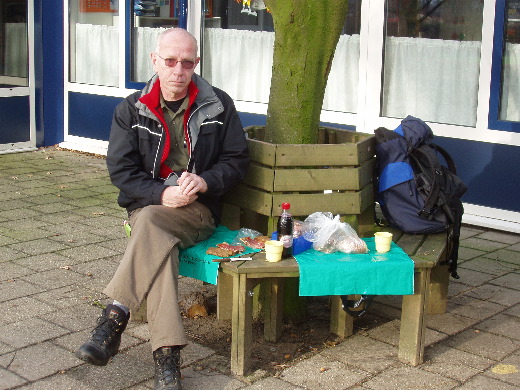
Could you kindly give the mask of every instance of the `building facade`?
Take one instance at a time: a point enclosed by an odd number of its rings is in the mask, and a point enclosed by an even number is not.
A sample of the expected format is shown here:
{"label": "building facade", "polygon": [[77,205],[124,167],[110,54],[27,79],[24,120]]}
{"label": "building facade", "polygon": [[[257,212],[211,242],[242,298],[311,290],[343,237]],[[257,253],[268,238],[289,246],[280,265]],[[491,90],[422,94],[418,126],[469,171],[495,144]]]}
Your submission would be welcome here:
{"label": "building facade", "polygon": [[[350,0],[348,13],[335,55],[324,101],[321,118],[324,123],[368,133],[381,126],[394,129],[409,114],[429,122],[439,144],[454,156],[460,175],[469,188],[463,199],[467,223],[520,233],[520,205],[517,199],[520,192],[520,10],[520,0]],[[152,75],[149,56],[154,49],[155,38],[162,29],[174,26],[186,28],[199,38],[201,63],[197,71],[215,85],[227,91],[234,99],[245,125],[265,123],[270,80],[274,37],[271,15],[261,0],[158,0],[154,1],[90,0],[5,0],[0,7],[0,111],[2,122],[0,129],[0,153],[9,153],[57,144],[65,148],[102,154],[106,151],[113,109],[123,98],[143,85]]]}

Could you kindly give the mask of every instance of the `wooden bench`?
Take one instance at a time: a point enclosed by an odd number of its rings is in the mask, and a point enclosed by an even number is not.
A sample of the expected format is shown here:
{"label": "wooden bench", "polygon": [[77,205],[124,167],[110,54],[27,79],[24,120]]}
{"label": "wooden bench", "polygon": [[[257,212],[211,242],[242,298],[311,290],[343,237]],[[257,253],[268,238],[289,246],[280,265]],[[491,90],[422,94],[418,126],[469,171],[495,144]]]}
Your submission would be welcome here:
{"label": "wooden bench", "polygon": [[[264,253],[258,253],[249,261],[241,261],[222,263],[219,270],[218,289],[218,310],[217,315],[219,319],[232,320],[231,372],[235,375],[244,376],[250,368],[252,343],[253,288],[262,281],[267,284],[266,291],[269,308],[264,319],[264,336],[266,340],[275,342],[279,339],[282,329],[284,278],[292,278],[299,277],[298,264],[294,258],[286,259],[276,263],[266,262]],[[413,259],[415,266],[414,282],[415,286],[414,294],[403,296],[398,357],[402,361],[415,366],[422,363],[425,344],[425,313],[445,313],[449,278],[448,267],[445,263],[446,255],[446,234],[416,235],[403,234],[394,230],[394,241]],[[333,296],[331,300],[331,315],[330,328],[331,332],[341,337],[347,337],[353,334],[353,318],[342,309],[342,302],[340,296]]]}

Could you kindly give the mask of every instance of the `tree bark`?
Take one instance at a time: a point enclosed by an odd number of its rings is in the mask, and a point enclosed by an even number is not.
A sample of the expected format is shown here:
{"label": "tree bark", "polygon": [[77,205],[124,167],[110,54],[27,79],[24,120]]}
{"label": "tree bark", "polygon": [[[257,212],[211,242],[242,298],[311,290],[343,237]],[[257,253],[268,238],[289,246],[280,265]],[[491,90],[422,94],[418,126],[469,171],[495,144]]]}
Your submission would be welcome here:
{"label": "tree bark", "polygon": [[265,0],[266,5],[272,14],[275,31],[272,77],[266,125],[266,141],[274,143],[307,144],[317,143],[320,114],[327,81],[336,47],[341,31],[346,19],[348,0]]}

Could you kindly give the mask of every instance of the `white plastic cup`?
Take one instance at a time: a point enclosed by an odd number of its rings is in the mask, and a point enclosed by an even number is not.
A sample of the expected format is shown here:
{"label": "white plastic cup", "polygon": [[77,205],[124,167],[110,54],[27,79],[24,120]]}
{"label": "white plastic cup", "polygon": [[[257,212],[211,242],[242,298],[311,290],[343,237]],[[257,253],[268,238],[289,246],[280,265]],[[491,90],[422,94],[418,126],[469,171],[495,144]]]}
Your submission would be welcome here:
{"label": "white plastic cup", "polygon": [[375,236],[375,240],[376,250],[378,253],[385,253],[389,251],[390,249],[393,234],[389,232],[377,232],[373,235]]}
{"label": "white plastic cup", "polygon": [[282,256],[283,246],[283,242],[274,240],[270,240],[265,242],[266,261],[270,262],[277,262],[281,260]]}

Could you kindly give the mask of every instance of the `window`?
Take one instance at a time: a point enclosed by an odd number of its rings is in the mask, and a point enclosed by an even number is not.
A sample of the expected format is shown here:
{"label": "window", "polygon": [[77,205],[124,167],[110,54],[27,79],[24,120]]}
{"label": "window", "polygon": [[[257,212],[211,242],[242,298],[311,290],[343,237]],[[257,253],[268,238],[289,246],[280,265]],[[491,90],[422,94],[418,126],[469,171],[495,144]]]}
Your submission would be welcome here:
{"label": "window", "polygon": [[154,75],[149,54],[155,51],[156,40],[158,35],[166,29],[179,26],[179,0],[161,1],[146,1],[134,0],[130,11],[132,15],[131,30],[131,49],[130,47],[132,61],[130,67],[130,81],[134,83],[145,83]]}
{"label": "window", "polygon": [[381,116],[402,118],[412,114],[426,121],[475,127],[476,121],[483,5],[483,0],[386,0],[386,16]]}
{"label": "window", "polygon": [[[211,84],[224,90],[236,100],[261,103],[267,103],[269,98],[274,38],[272,17],[261,0],[244,1],[240,0],[206,0],[204,37],[202,47],[202,74]],[[328,82],[323,109],[344,112],[357,112],[357,102],[360,18],[361,0],[350,0],[349,11],[343,33],[339,40]]]}
{"label": "window", "polygon": [[119,80],[118,25],[118,0],[70,0],[69,5],[69,31],[70,39],[69,78],[71,82],[107,86],[118,86]]}
{"label": "window", "polygon": [[27,0],[13,0],[0,3],[0,87],[5,87],[28,86],[28,55],[27,4]]}

